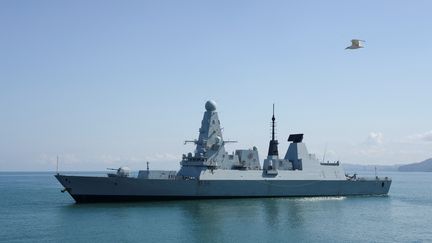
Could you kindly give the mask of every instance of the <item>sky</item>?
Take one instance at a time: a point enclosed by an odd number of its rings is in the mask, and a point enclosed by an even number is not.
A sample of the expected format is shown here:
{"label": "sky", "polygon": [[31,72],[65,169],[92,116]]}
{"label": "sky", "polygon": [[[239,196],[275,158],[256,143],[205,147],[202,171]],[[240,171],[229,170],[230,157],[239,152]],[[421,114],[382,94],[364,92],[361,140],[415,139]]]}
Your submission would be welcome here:
{"label": "sky", "polygon": [[[215,100],[226,139],[237,140],[236,144],[225,145],[228,151],[256,146],[262,160],[266,155],[270,133],[272,103],[276,108],[277,133],[280,154],[284,155],[288,145],[287,138],[290,133],[305,133],[304,141],[310,152],[321,158],[349,163],[386,165],[416,162],[432,157],[432,116],[431,107],[432,75],[432,46],[427,43],[432,37],[432,1],[426,1],[239,1],[48,1],[2,0],[0,4],[0,171],[43,171],[56,169],[56,156],[60,158],[59,170],[103,170],[107,167],[128,166],[135,170],[144,169],[148,160],[152,169],[178,169],[181,155],[195,150],[192,145],[183,145],[184,140],[197,138],[206,100]],[[364,49],[345,50],[353,37],[366,40]]]}

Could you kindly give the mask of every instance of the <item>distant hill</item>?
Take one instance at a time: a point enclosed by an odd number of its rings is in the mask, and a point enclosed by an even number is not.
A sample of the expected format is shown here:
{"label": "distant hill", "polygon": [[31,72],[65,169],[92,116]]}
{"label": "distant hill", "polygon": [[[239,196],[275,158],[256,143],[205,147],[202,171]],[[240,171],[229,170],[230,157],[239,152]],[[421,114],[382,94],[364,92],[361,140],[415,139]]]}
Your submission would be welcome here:
{"label": "distant hill", "polygon": [[398,171],[405,172],[432,172],[432,158],[431,158],[424,161],[417,163],[415,163],[404,165],[399,166]]}
{"label": "distant hill", "polygon": [[348,164],[342,163],[342,165],[347,172],[369,171],[374,171],[376,167],[377,172],[378,171],[390,171],[411,172],[432,172],[432,158],[431,158],[424,161],[416,163],[405,164],[389,165],[366,165],[352,164]]}
{"label": "distant hill", "polygon": [[375,167],[377,171],[398,171],[398,169],[400,165],[366,165],[352,164],[348,164],[342,163],[342,165],[347,172],[369,171],[375,171]]}

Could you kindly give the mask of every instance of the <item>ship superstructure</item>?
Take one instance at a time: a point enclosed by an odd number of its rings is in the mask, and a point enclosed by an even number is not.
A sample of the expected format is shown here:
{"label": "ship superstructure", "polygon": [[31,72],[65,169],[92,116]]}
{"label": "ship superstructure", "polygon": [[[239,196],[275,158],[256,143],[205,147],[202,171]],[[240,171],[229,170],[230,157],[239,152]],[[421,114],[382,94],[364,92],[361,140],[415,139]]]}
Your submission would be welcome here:
{"label": "ship superstructure", "polygon": [[178,174],[179,177],[199,179],[202,173],[207,171],[224,170],[260,170],[261,168],[258,155],[258,151],[256,147],[252,149],[242,150],[236,150],[235,153],[229,154],[225,149],[225,144],[236,141],[224,141],[221,130],[220,121],[216,109],[216,105],[214,101],[208,101],[205,106],[206,110],[203,117],[199,131],[199,135],[198,140],[193,140],[185,141],[185,143],[192,142],[197,145],[194,153],[184,154],[181,163],[181,168]]}
{"label": "ship superstructure", "polygon": [[119,175],[110,173],[108,177],[56,175],[56,177],[70,195],[78,202],[113,201],[121,201],[159,199],[223,198],[246,197],[276,197],[299,196],[334,196],[357,195],[380,195],[388,193],[391,183],[391,178],[362,178],[346,175],[339,162],[331,163],[320,162],[314,155],[309,153],[303,141],[303,134],[291,134],[288,138],[289,146],[283,158],[279,158],[278,141],[275,137],[275,117],[273,105],[272,132],[267,156],[264,160],[262,168],[260,162],[257,148],[237,150],[229,154],[225,149],[225,144],[235,141],[224,141],[215,102],[207,100],[198,138],[184,142],[196,144],[195,151],[183,155],[180,163],[181,167],[179,171],[156,171],[147,169],[139,171],[138,177],[130,177],[123,168],[118,169]]}

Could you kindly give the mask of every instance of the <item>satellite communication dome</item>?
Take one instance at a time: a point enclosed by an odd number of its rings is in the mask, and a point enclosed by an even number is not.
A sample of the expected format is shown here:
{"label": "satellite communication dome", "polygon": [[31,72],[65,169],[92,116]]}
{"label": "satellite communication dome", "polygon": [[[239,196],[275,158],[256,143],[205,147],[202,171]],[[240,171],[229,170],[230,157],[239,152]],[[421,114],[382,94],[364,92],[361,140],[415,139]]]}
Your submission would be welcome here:
{"label": "satellite communication dome", "polygon": [[210,101],[207,101],[205,105],[205,109],[208,111],[215,111],[216,109],[216,102],[212,100],[208,100]]}

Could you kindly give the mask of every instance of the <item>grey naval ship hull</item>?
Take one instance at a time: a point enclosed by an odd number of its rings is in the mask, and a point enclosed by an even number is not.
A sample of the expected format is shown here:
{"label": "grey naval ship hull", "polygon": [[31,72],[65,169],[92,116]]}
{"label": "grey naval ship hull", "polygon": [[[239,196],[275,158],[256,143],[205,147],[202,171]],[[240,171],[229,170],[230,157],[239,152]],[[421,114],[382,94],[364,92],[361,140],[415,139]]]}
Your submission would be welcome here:
{"label": "grey naval ship hull", "polygon": [[386,195],[388,192],[391,184],[391,180],[375,178],[349,181],[345,180],[171,180],[160,180],[114,177],[100,177],[56,175],[56,177],[66,190],[74,199],[78,203],[103,202],[139,201],[158,200],[201,199],[246,198],[269,197],[308,197],[331,196]]}
{"label": "grey naval ship hull", "polygon": [[191,199],[243,198],[264,197],[308,197],[331,196],[384,195],[388,193],[392,179],[385,177],[360,178],[355,173],[351,176],[346,174],[339,162],[319,161],[316,156],[308,151],[303,139],[303,134],[291,134],[288,138],[289,146],[284,156],[279,156],[278,146],[279,142],[275,139],[275,119],[273,106],[272,127],[272,133],[267,156],[261,164],[257,147],[249,149],[238,149],[229,154],[225,149],[225,144],[236,141],[224,141],[215,101],[207,101],[197,140],[186,140],[184,144],[191,143],[195,145],[195,151],[182,155],[180,171],[168,171],[150,170],[148,161],[146,170],[139,170],[137,177],[132,177],[128,167],[121,167],[117,169],[107,168],[117,173],[110,173],[105,177],[61,175],[57,173],[56,177],[63,187],[63,192],[68,192],[77,203],[92,202],[110,202],[156,200]]}

